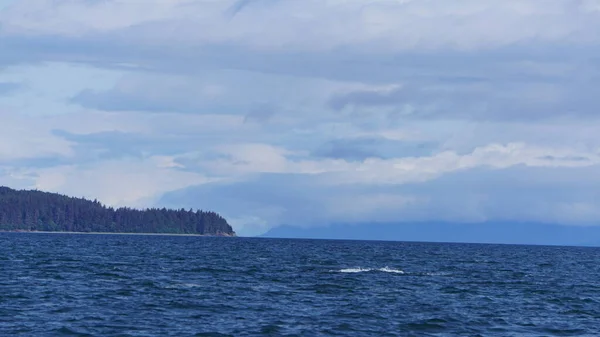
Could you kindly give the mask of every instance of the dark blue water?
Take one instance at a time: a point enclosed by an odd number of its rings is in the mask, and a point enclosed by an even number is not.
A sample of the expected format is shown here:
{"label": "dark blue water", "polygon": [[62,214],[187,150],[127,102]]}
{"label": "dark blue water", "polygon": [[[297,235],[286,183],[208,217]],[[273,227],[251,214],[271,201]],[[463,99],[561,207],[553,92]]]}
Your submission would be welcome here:
{"label": "dark blue water", "polygon": [[397,336],[600,336],[600,249],[586,248],[378,242],[104,235],[28,234],[0,234],[0,336]]}

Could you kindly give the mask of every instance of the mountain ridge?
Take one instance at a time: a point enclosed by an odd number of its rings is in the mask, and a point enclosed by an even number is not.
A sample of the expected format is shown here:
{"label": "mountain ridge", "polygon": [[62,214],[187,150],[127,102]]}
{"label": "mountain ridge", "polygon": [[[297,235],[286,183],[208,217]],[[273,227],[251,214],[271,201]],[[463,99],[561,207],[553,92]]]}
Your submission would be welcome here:
{"label": "mountain ridge", "polygon": [[332,239],[351,240],[413,241],[422,242],[488,243],[495,244],[521,244],[556,245],[600,246],[600,226],[579,226],[520,221],[493,221],[474,223],[424,221],[420,222],[354,223],[339,223],[326,226],[302,228],[286,225],[273,228],[259,237],[272,238]]}

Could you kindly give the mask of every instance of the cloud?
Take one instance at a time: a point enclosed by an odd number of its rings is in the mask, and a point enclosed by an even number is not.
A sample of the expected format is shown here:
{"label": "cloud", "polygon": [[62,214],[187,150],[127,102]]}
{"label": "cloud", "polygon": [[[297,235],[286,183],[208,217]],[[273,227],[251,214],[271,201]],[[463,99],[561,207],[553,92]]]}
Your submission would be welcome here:
{"label": "cloud", "polygon": [[344,48],[368,48],[369,52],[450,49],[463,50],[486,49],[533,42],[572,44],[592,44],[598,41],[591,28],[596,27],[600,13],[591,2],[560,0],[550,1],[543,7],[535,0],[501,2],[466,0],[452,5],[442,0],[374,1],[367,4],[358,0],[298,1],[191,1],[183,0],[166,2],[157,0],[135,3],[119,0],[96,2],[63,0],[55,1],[19,2],[0,13],[4,33],[28,35],[37,34],[77,37],[119,33],[123,36],[148,44],[169,40],[182,44],[239,44],[258,49],[328,51]]}
{"label": "cloud", "polygon": [[[502,2],[467,0],[449,6],[444,0],[380,1],[369,2],[341,0],[319,1],[163,1],[155,0],[138,3],[116,0],[93,2],[65,0],[47,1],[17,2],[0,14],[0,45],[4,44],[12,61],[55,60],[78,62],[121,68],[128,64],[134,68],[200,74],[215,68],[240,69],[332,78],[392,82],[414,76],[457,78],[486,77],[489,71],[505,67],[498,61],[565,61],[570,64],[584,62],[573,57],[585,52],[592,53],[597,43],[597,36],[591,33],[598,24],[600,14],[591,3],[583,1],[555,0],[542,7],[535,0]],[[518,71],[508,71],[509,75],[523,75]]]}
{"label": "cloud", "polygon": [[217,150],[222,156],[208,162],[201,162],[201,166],[205,171],[240,176],[251,174],[271,173],[290,174],[303,174],[325,176],[321,183],[328,185],[345,184],[401,184],[428,181],[452,172],[481,167],[487,167],[491,169],[501,169],[519,165],[538,167],[585,167],[600,163],[600,152],[579,151],[569,148],[549,148],[521,143],[510,143],[508,144],[491,144],[476,148],[469,153],[459,154],[453,151],[441,151],[427,156],[382,158],[368,158],[363,161],[350,162],[342,159],[314,159],[306,156],[305,152],[295,152],[265,144],[234,144],[221,147]]}
{"label": "cloud", "polygon": [[263,2],[263,3],[266,1],[256,0],[237,0],[232,4],[230,8],[227,9],[227,12],[232,18],[243,10],[247,7],[251,6],[251,5]]}
{"label": "cloud", "polygon": [[[76,163],[123,156],[172,155],[196,150],[203,144],[216,144],[230,131],[244,125],[242,116],[208,115],[189,116],[180,114],[117,113],[93,111],[88,110],[79,112],[54,115],[31,116],[10,111],[0,111],[0,163],[10,163],[18,160],[42,158],[51,159],[61,158]],[[245,137],[248,132],[240,132],[238,136]]]}
{"label": "cloud", "polygon": [[244,121],[249,123],[253,122],[258,123],[264,123],[269,121],[277,112],[277,107],[267,104],[259,104],[253,107],[252,107],[250,111],[245,115]]}
{"label": "cloud", "polygon": [[443,221],[453,222],[512,221],[530,221],[578,225],[597,225],[598,213],[598,189],[600,182],[598,164],[579,168],[514,166],[492,171],[480,167],[451,173],[426,182],[397,185],[374,185],[368,186],[346,185],[323,185],[320,180],[305,175],[291,174],[264,174],[247,181],[231,183],[216,183],[193,187],[165,194],[157,205],[193,207],[200,205],[215,209],[235,220],[241,235],[258,235],[275,226],[283,224],[303,227],[320,226],[333,223]]}
{"label": "cloud", "polygon": [[333,223],[442,221],[455,222],[510,221],[529,221],[577,225],[597,225],[598,213],[598,190],[600,178],[597,173],[598,165],[577,168],[556,167],[551,169],[527,166],[514,166],[492,171],[481,167],[458,171],[424,182],[395,185],[323,185],[321,180],[298,174],[263,174],[253,179],[240,182],[207,184],[165,194],[157,205],[183,205],[187,207],[205,205],[237,220],[242,235],[257,235],[265,232],[270,228],[284,224],[303,227],[320,226]]}
{"label": "cloud", "polygon": [[35,187],[41,190],[49,190],[77,196],[84,192],[84,196],[90,198],[96,198],[109,205],[118,206],[146,207],[155,198],[166,192],[179,189],[192,184],[202,184],[212,180],[200,174],[177,170],[177,165],[168,157],[155,156],[141,159],[126,159],[104,161],[90,165],[79,164],[81,165],[60,166],[32,171],[36,175],[35,182]]}
{"label": "cloud", "polygon": [[327,141],[316,148],[310,155],[319,158],[343,159],[347,161],[363,161],[369,158],[391,159],[397,157],[414,157],[425,156],[434,152],[439,148],[439,145],[431,142],[402,141],[389,139],[384,137],[365,136],[361,137],[352,137],[335,139]]}
{"label": "cloud", "polygon": [[[190,143],[190,136],[203,129],[209,129],[217,133],[227,125],[227,117],[197,116],[191,120],[185,120],[185,127],[181,127],[182,118],[172,114],[120,114],[88,111],[71,114],[40,116],[29,116],[7,111],[0,114],[0,184],[18,188],[32,188],[97,199],[110,205],[121,206],[147,207],[165,192],[208,182],[217,181],[220,177],[209,177],[200,172],[192,172],[176,162],[172,154],[197,148],[197,143]],[[156,130],[162,130],[162,136],[156,137]],[[238,118],[238,124],[243,125],[242,118]],[[161,145],[167,139],[170,143]]]}
{"label": "cloud", "polygon": [[20,85],[16,83],[4,82],[0,82],[0,95],[5,95],[13,91],[18,89],[20,86]]}
{"label": "cloud", "polygon": [[[27,127],[42,140],[40,144],[48,145],[48,152],[32,153],[17,151],[19,157],[6,157],[3,180],[18,186],[36,187],[78,195],[84,194],[112,204],[150,205],[167,192],[182,189],[177,199],[163,198],[165,203],[223,211],[248,233],[256,233],[282,223],[305,223],[322,224],[332,221],[357,221],[376,218],[386,220],[399,216],[415,219],[425,216],[435,192],[428,193],[406,187],[436,185],[446,177],[455,177],[461,172],[489,171],[489,180],[493,175],[517,167],[572,170],[598,165],[598,143],[594,124],[581,128],[576,137],[568,134],[575,124],[537,125],[510,124],[505,127],[513,133],[505,133],[497,124],[479,125],[476,129],[480,134],[469,131],[450,141],[447,134],[439,134],[440,140],[447,142],[448,149],[440,148],[432,139],[430,130],[409,126],[405,129],[339,129],[342,135],[354,135],[349,138],[329,138],[307,139],[304,133],[288,135],[282,146],[273,145],[278,133],[267,134],[244,122],[244,116],[130,112],[126,113],[88,112],[84,113],[41,117],[27,117],[16,114],[6,114],[3,119],[9,131]],[[449,217],[471,219],[479,217],[482,200],[477,193],[464,196],[465,205],[444,206]],[[566,213],[584,212],[585,199],[558,201],[552,205],[564,209],[560,219],[567,219]],[[41,156],[63,159],[50,165],[14,164],[16,159],[35,159]],[[526,135],[552,146],[537,145],[533,143],[489,143],[501,139],[513,140]],[[354,148],[378,151],[379,155],[362,158],[350,152]],[[202,197],[188,195],[188,186],[202,183]],[[16,144],[22,144],[24,133],[16,132],[12,136]],[[382,212],[382,208],[403,209],[402,213]],[[249,143],[253,137],[265,139],[266,143]],[[580,141],[590,142],[591,147],[577,147]],[[63,142],[63,152],[55,152],[62,148],[51,142]],[[148,187],[139,187],[143,181],[152,181]],[[116,183],[120,185],[118,189],[105,188]],[[43,146],[30,146],[38,151],[44,150]],[[552,145],[544,137],[556,140]],[[322,133],[317,126],[314,132],[318,135]],[[484,144],[470,149],[479,141]],[[551,206],[538,206],[542,211]],[[437,127],[428,122],[427,127]]]}
{"label": "cloud", "polygon": [[189,113],[206,112],[211,106],[210,101],[223,94],[223,88],[218,85],[205,84],[200,81],[178,76],[163,76],[148,74],[136,74],[124,77],[111,90],[103,91],[84,90],[72,98],[72,102],[94,109],[109,111],[135,111],[158,112],[182,112]]}
{"label": "cloud", "polygon": [[[128,71],[109,90],[84,90],[71,97],[70,102],[86,108],[107,111],[135,111],[201,114],[233,114],[244,115],[247,123],[263,123],[285,115],[289,116],[300,112],[305,119],[311,110],[322,106],[327,94],[341,88],[354,88],[358,85],[317,79],[290,77],[290,76],[250,72],[239,70],[211,69],[198,76],[191,74],[185,75],[165,73],[149,73]],[[281,82],[287,83],[282,87]]]}
{"label": "cloud", "polygon": [[73,155],[73,151],[69,142],[54,136],[53,136],[44,119],[33,118],[26,116],[22,116],[12,113],[0,111],[0,151],[0,163],[22,159],[43,157],[62,156],[67,157]]}
{"label": "cloud", "polygon": [[9,6],[10,5],[15,1],[13,0],[0,0],[0,10],[4,9],[4,8]]}
{"label": "cloud", "polygon": [[0,183],[15,187],[57,192],[79,197],[96,198],[104,203],[113,206],[146,207],[155,202],[156,198],[166,192],[183,188],[191,184],[201,184],[216,180],[199,174],[180,170],[178,166],[170,157],[162,156],[154,156],[143,158],[123,158],[116,160],[106,160],[89,164],[66,164],[49,167],[31,168],[4,166],[0,166]]}
{"label": "cloud", "polygon": [[598,205],[595,201],[598,195],[595,188],[600,182],[600,177],[597,173],[598,165],[591,165],[574,168],[564,167],[535,167],[515,166],[497,171],[486,170],[482,168],[452,173],[425,184],[411,184],[402,186],[401,191],[419,198],[427,197],[431,205],[422,211],[443,214],[450,220],[469,221],[483,221],[492,219],[499,221],[538,221],[548,223],[583,225],[597,225]]}
{"label": "cloud", "polygon": [[[596,116],[593,106],[597,104],[598,60],[577,56],[585,54],[596,55],[593,31],[600,15],[589,3],[558,0],[542,8],[534,1],[466,1],[449,6],[441,1],[416,0],[403,2],[380,0],[367,4],[357,1],[255,1],[251,2],[217,1],[168,2],[154,1],[144,4],[150,13],[136,14],[141,5],[114,0],[93,3],[67,1],[51,2],[40,1],[35,7],[39,19],[29,23],[30,5],[18,3],[0,21],[7,27],[0,41],[11,54],[14,62],[59,60],[84,63],[110,68],[137,71],[137,75],[129,76],[111,90],[86,90],[75,96],[74,102],[90,108],[114,111],[137,110],[191,112],[219,109],[255,111],[250,107],[212,105],[214,97],[207,97],[205,92],[219,91],[243,79],[236,91],[249,90],[246,98],[226,92],[221,94],[231,102],[247,101],[254,91],[268,87],[264,84],[249,84],[246,79],[267,74],[363,83],[400,88],[387,92],[359,89],[331,94],[330,106],[338,110],[343,107],[388,109],[393,116],[417,118],[457,118],[483,120],[535,120],[570,114],[589,117]],[[215,68],[251,72],[228,80],[226,85],[204,81],[207,73],[215,73]],[[272,93],[259,92],[259,105],[267,105],[291,84],[290,78],[277,78],[289,82],[288,86],[272,85]],[[237,6],[244,9],[232,19],[223,13]],[[273,105],[288,111],[299,102],[290,100],[290,94],[284,96],[290,106]],[[120,18],[109,17],[110,12],[119,8]],[[466,31],[453,36],[457,26]],[[308,34],[321,25],[326,26],[313,34]],[[481,38],[468,40],[474,34],[482,34]],[[521,21],[527,29],[515,29]],[[379,13],[368,21],[369,13]],[[332,20],[333,15],[348,18]],[[309,89],[295,90],[299,95]],[[210,80],[226,75],[222,72]],[[331,42],[326,32],[332,32]],[[292,20],[281,20],[292,15]]]}
{"label": "cloud", "polygon": [[159,206],[198,207],[212,209],[224,215],[228,219],[234,219],[236,232],[241,231],[240,235],[257,235],[267,230],[275,224],[279,224],[287,222],[297,224],[304,223],[323,224],[323,205],[320,197],[322,190],[316,186],[310,177],[300,174],[264,174],[251,179],[240,180],[233,182],[210,183],[200,186],[194,186],[184,189],[167,193],[155,204]]}
{"label": "cloud", "polygon": [[[546,66],[550,63],[584,64],[591,61],[576,58],[583,53],[594,53],[597,36],[591,33],[598,24],[600,13],[583,1],[557,0],[540,7],[535,0],[498,2],[466,0],[451,6],[440,0],[388,1],[308,1],[147,1],[142,4],[112,0],[99,2],[59,1],[18,2],[0,14],[0,42],[11,55],[2,55],[15,62],[62,60],[112,67],[203,75],[207,70],[218,68],[235,69],[336,79],[391,83],[416,77],[458,79],[503,76],[520,76],[549,71]],[[238,7],[244,9],[232,18],[227,13]],[[527,62],[531,65],[526,69],[515,62]],[[540,61],[545,68],[533,70]]]}
{"label": "cloud", "polygon": [[[217,183],[188,188],[165,195],[157,204],[171,206],[180,204],[192,208],[196,204],[215,209],[234,219],[242,235],[256,235],[282,223],[298,226],[319,225],[334,222],[442,220],[447,221],[482,221],[490,219],[527,220],[570,223],[590,223],[595,219],[590,211],[589,196],[583,177],[600,165],[598,152],[581,152],[567,148],[546,148],[523,144],[491,144],[461,155],[446,151],[425,156],[383,159],[371,159],[355,162],[340,160],[302,158],[302,154],[262,144],[246,144],[221,148],[223,156],[204,163],[204,171],[224,174],[229,178]],[[569,172],[580,172],[581,176],[571,178],[572,184],[564,181]],[[554,189],[557,196],[569,192],[564,198],[542,197]],[[520,198],[510,197],[515,188],[519,190]],[[537,179],[528,179],[529,174],[535,174]]]}
{"label": "cloud", "polygon": [[588,224],[595,217],[596,183],[585,184],[586,179],[595,179],[600,153],[598,83],[600,76],[597,53],[600,12],[596,1],[552,0],[541,6],[537,0],[507,1],[465,0],[450,4],[442,0],[288,0],[243,0],[105,1],[44,0],[14,2],[0,12],[0,62],[2,82],[0,93],[0,183],[95,197],[112,204],[189,206],[222,211],[242,233],[257,233],[280,223],[300,225],[344,222],[440,219],[474,221],[485,219],[541,219]]}
{"label": "cloud", "polygon": [[377,106],[398,105],[407,104],[410,99],[416,99],[417,90],[406,87],[393,86],[391,87],[357,90],[352,92],[341,94],[337,94],[332,97],[331,98],[329,103],[331,107],[337,110],[341,110],[350,106]]}
{"label": "cloud", "polygon": [[[534,81],[530,79],[506,83],[502,81],[434,83],[424,83],[420,85],[399,85],[356,90],[332,95],[328,103],[331,108],[339,111],[346,110],[367,114],[377,110],[387,111],[390,116],[398,116],[402,118],[433,119],[439,118],[477,120],[516,120],[527,121],[576,116],[596,119],[600,116],[596,108],[600,103],[598,91],[588,80],[580,79],[569,84],[559,81]],[[582,74],[573,74],[572,77],[577,78]]]}
{"label": "cloud", "polygon": [[[213,180],[200,173],[186,171],[168,155],[159,155],[154,149],[157,143],[152,144],[152,137],[146,135],[145,144],[138,141],[154,128],[162,128],[167,131],[167,138],[177,120],[171,116],[154,115],[147,118],[139,114],[125,115],[87,111],[83,113],[42,116],[29,116],[7,111],[0,111],[0,184],[21,188],[33,188],[98,199],[112,205],[147,206],[164,192],[183,188],[191,184],[199,184]],[[200,125],[191,120],[190,128]],[[202,116],[203,121],[210,121],[210,117]],[[139,137],[136,145],[135,136]]]}

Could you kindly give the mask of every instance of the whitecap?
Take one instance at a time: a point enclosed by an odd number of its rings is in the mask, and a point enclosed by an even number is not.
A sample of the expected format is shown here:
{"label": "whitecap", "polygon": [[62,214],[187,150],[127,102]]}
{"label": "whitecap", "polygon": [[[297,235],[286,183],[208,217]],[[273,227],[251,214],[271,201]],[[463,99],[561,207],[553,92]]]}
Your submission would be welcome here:
{"label": "whitecap", "polygon": [[426,272],[421,275],[432,276],[449,276],[450,274],[451,273],[443,272]]}
{"label": "whitecap", "polygon": [[386,267],[378,269],[379,271],[391,273],[404,274],[405,272],[399,269],[393,269],[386,266]]}
{"label": "whitecap", "polygon": [[357,268],[345,268],[347,269],[343,269],[339,270],[339,272],[344,273],[353,273],[368,272],[372,270],[373,269]]}
{"label": "whitecap", "polygon": [[173,284],[165,286],[165,288],[170,289],[176,289],[189,288],[193,288],[202,287],[202,285],[201,284],[193,283],[176,283],[178,284]]}
{"label": "whitecap", "polygon": [[356,268],[347,268],[339,270],[338,271],[338,272],[345,273],[358,273],[365,272],[378,271],[383,272],[400,274],[404,274],[405,272],[399,269],[395,269],[391,268],[387,267],[379,268],[360,268],[362,267]]}
{"label": "whitecap", "polygon": [[180,285],[185,288],[191,288],[202,287],[202,285],[201,284],[193,283],[184,283]]}

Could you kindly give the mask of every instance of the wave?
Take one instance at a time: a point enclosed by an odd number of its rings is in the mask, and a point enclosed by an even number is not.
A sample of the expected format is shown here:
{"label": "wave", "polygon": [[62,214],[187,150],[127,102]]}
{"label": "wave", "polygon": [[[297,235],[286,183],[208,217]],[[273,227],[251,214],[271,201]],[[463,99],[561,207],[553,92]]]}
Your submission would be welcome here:
{"label": "wave", "polygon": [[338,270],[338,272],[345,273],[352,273],[367,272],[372,271],[372,269],[358,268],[346,268],[348,269],[344,269]]}
{"label": "wave", "polygon": [[351,273],[374,272],[382,272],[400,274],[404,274],[414,276],[450,276],[451,274],[447,272],[406,272],[402,270],[398,269],[391,268],[386,266],[382,268],[364,268],[360,267],[354,268],[348,268],[337,270],[333,270],[330,272]]}
{"label": "wave", "polygon": [[195,283],[177,283],[169,285],[168,285],[163,288],[172,289],[178,289],[193,288],[202,287],[203,285]]}
{"label": "wave", "polygon": [[389,267],[386,267],[378,269],[378,271],[386,272],[391,273],[404,274],[405,272],[401,270],[397,269],[387,268]]}
{"label": "wave", "polygon": [[391,268],[387,267],[379,268],[349,268],[338,270],[338,272],[345,273],[356,273],[367,272],[376,271],[383,272],[400,274],[404,274],[405,272],[399,269],[395,269]]}

